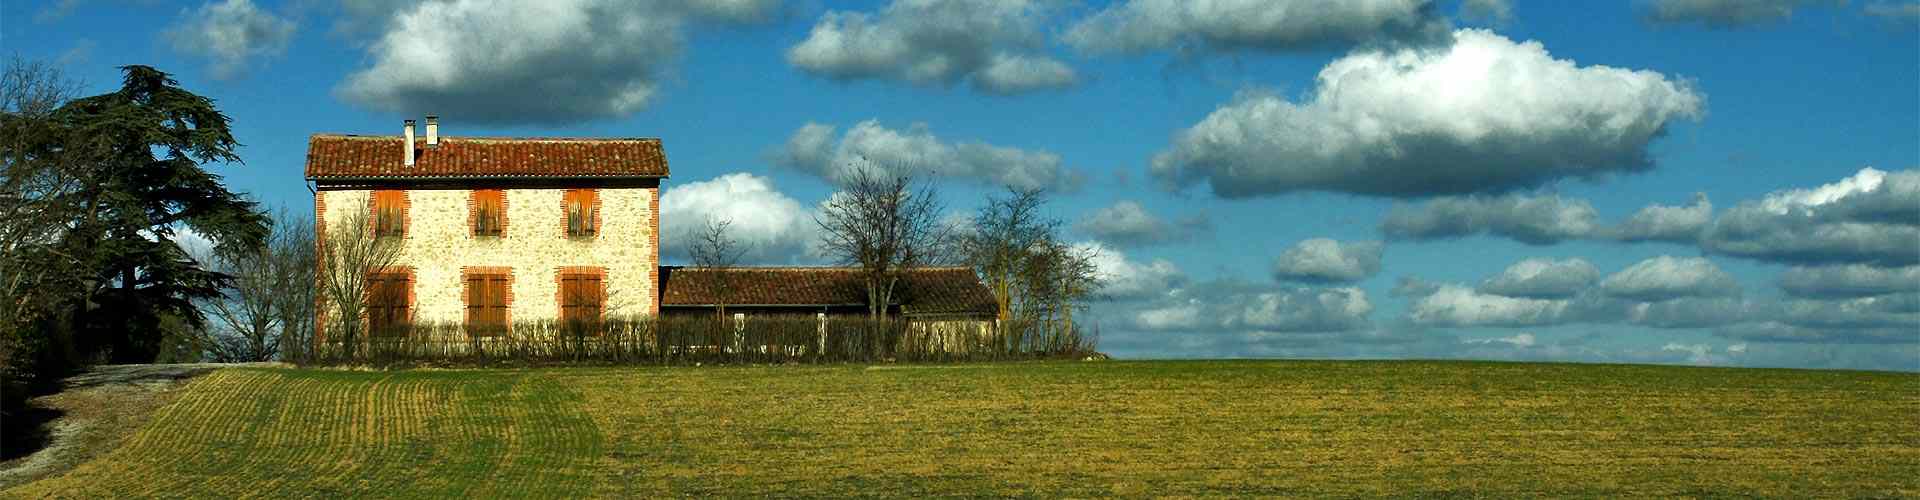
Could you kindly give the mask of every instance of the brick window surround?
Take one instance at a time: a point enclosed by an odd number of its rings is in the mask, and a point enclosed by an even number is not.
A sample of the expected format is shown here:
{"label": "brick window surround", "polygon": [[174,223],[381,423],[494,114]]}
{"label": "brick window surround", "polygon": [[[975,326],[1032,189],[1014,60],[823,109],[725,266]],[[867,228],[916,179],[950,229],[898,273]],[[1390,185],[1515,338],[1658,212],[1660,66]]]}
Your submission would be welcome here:
{"label": "brick window surround", "polygon": [[507,222],[507,203],[505,191],[497,189],[470,190],[468,202],[468,219],[469,235],[477,237],[502,237],[506,234]]}
{"label": "brick window surround", "polygon": [[383,237],[390,236],[404,237],[409,227],[409,196],[406,190],[375,190],[369,198],[369,207],[370,225],[375,235]]}
{"label": "brick window surround", "polygon": [[413,304],[415,303],[413,270],[409,267],[383,269],[369,273],[365,282],[366,304],[364,313],[368,323],[368,332],[375,336],[399,335],[405,333],[403,326],[411,322]]}
{"label": "brick window surround", "polygon": [[606,294],[606,271],[604,267],[583,267],[571,266],[559,268],[556,274],[557,288],[557,302],[559,306],[559,317],[563,323],[579,320],[590,321],[598,321],[605,312]]}
{"label": "brick window surround", "polygon": [[561,226],[564,236],[571,238],[593,238],[599,233],[600,223],[601,203],[596,189],[569,189],[563,192]]}
{"label": "brick window surround", "polygon": [[470,336],[495,336],[505,333],[511,326],[511,305],[513,301],[513,275],[511,267],[490,267],[471,266],[462,268],[463,295],[465,304],[465,325]]}

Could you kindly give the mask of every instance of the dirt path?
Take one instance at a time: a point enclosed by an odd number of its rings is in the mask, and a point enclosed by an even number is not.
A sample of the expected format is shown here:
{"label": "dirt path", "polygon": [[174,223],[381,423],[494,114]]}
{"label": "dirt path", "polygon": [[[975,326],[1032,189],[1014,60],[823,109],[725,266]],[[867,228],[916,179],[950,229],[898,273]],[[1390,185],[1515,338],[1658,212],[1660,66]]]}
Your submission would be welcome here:
{"label": "dirt path", "polygon": [[49,435],[46,447],[28,456],[0,463],[0,490],[64,473],[76,465],[115,448],[128,436],[145,424],[154,411],[172,401],[179,387],[192,378],[224,367],[273,365],[272,363],[234,364],[195,364],[137,365],[115,365],[99,366],[64,381],[61,392],[37,398],[32,402],[37,406],[59,412],[60,416],[47,423]]}

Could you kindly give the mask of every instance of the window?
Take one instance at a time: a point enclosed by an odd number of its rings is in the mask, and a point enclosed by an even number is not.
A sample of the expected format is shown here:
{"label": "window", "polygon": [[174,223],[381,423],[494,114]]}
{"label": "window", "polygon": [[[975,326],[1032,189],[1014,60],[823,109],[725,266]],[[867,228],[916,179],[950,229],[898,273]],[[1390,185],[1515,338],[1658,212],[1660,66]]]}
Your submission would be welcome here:
{"label": "window", "polygon": [[385,237],[391,236],[395,237],[404,236],[406,223],[406,200],[404,191],[394,190],[380,190],[373,192],[372,207],[376,236]]}
{"label": "window", "polygon": [[383,336],[404,334],[411,317],[410,313],[411,278],[408,273],[401,272],[369,273],[366,284],[368,297],[366,308],[370,334]]}
{"label": "window", "polygon": [[602,275],[598,273],[564,272],[560,275],[560,291],[561,320],[565,323],[571,325],[589,324],[597,322],[601,317],[604,307],[605,294]]}
{"label": "window", "polygon": [[567,237],[590,237],[595,235],[599,225],[597,192],[591,189],[572,189],[566,191],[563,198],[564,218]]}
{"label": "window", "polygon": [[474,236],[499,236],[503,234],[506,220],[505,209],[505,199],[503,190],[476,190],[471,193],[471,212],[470,216]]}
{"label": "window", "polygon": [[505,332],[508,322],[508,306],[510,286],[510,274],[495,272],[466,274],[466,323],[470,334],[478,336],[496,335]]}

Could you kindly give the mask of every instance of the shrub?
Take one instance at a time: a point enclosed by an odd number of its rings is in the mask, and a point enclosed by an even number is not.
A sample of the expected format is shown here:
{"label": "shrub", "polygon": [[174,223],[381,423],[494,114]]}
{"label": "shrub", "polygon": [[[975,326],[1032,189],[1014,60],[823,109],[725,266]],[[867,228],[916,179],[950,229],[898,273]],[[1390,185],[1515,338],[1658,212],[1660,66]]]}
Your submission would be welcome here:
{"label": "shrub", "polygon": [[618,317],[590,323],[567,323],[552,321],[522,321],[505,328],[472,328],[456,324],[415,323],[377,334],[353,343],[319,341],[306,358],[290,360],[304,364],[394,366],[398,365],[699,364],[972,361],[1080,356],[1091,352],[1091,345],[1079,337],[1043,338],[1028,333],[1042,330],[1011,324],[957,321],[917,321],[835,317],[823,322],[812,316],[751,316],[741,321],[704,316],[694,317]]}

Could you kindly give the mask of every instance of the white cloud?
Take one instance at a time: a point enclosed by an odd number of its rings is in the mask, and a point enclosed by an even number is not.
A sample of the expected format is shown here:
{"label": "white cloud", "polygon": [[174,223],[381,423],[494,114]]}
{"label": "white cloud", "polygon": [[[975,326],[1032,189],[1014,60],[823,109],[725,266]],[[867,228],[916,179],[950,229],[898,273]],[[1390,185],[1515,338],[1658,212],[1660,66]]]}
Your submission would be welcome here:
{"label": "white cloud", "polygon": [[1504,337],[1473,339],[1464,339],[1460,342],[1468,344],[1506,344],[1515,347],[1526,348],[1535,346],[1536,342],[1535,335],[1528,333],[1521,333],[1513,336]]}
{"label": "white cloud", "polygon": [[257,7],[250,0],[228,0],[218,3],[207,3],[194,10],[183,10],[180,19],[165,31],[165,35],[175,51],[208,59],[211,64],[212,75],[219,80],[232,78],[245,74],[245,69],[261,60],[277,57],[283,54],[296,28],[294,23]]}
{"label": "white cloud", "polygon": [[1840,264],[1810,267],[1800,266],[1792,268],[1782,275],[1779,286],[1789,294],[1797,297],[1820,298],[1840,298],[1878,295],[1891,293],[1920,291],[1920,264],[1901,267],[1880,267],[1863,264]]}
{"label": "white cloud", "polygon": [[1150,212],[1140,203],[1130,200],[1122,200],[1087,215],[1075,224],[1076,229],[1103,242],[1119,246],[1142,246],[1183,241],[1210,230],[1210,225],[1204,217],[1197,215],[1170,222]]}
{"label": "white cloud", "polygon": [[1694,23],[1716,28],[1736,28],[1771,24],[1789,19],[1795,9],[1808,5],[1838,3],[1834,0],[1647,0],[1642,5],[1644,18],[1651,22],[1667,24]]}
{"label": "white cloud", "polygon": [[1584,259],[1574,258],[1559,261],[1539,258],[1529,258],[1511,265],[1495,276],[1485,280],[1476,288],[1477,292],[1510,297],[1545,299],[1565,299],[1584,291],[1600,278],[1598,269]]}
{"label": "white cloud", "polygon": [[820,18],[806,39],[786,51],[787,62],[804,71],[836,80],[887,79],[922,85],[953,85],[965,79],[978,91],[996,94],[1010,94],[1070,87],[1079,82],[1076,73],[1064,63],[1041,54],[1041,25],[1057,2],[1020,0],[962,1],[896,0],[877,13],[829,11]]}
{"label": "white cloud", "polygon": [[1332,62],[1320,72],[1310,96],[1298,104],[1272,94],[1244,94],[1177,136],[1173,146],[1152,158],[1150,173],[1163,181],[1182,186],[1207,180],[1215,194],[1226,197],[1250,197],[1298,191],[1325,191],[1400,197],[1497,191],[1543,185],[1564,178],[1591,179],[1652,168],[1648,145],[1677,120],[1699,118],[1706,100],[1688,84],[1653,71],[1577,65],[1572,60],[1554,59],[1539,42],[1514,42],[1487,30],[1460,30],[1446,49],[1361,50]]}
{"label": "white cloud", "polygon": [[1437,197],[1418,207],[1396,204],[1383,221],[1380,228],[1390,239],[1425,240],[1462,237],[1483,234],[1507,237],[1527,244],[1542,245],[1586,237],[1597,231],[1597,213],[1587,200],[1549,195],[1508,194],[1499,196],[1470,195]]}
{"label": "white cloud", "polygon": [[[453,120],[508,124],[553,124],[629,116],[645,107],[658,96],[661,79],[672,70],[682,50],[685,26],[693,21],[734,22],[760,19],[755,13],[769,11],[776,2],[731,0],[679,1],[554,0],[538,2],[499,0],[444,0],[405,5],[383,26],[384,32],[367,50],[371,66],[349,75],[334,91],[345,100],[378,111],[412,115],[438,113]],[[365,8],[369,14],[379,11],[377,3]]]}
{"label": "white cloud", "polygon": [[1511,0],[1464,0],[1460,8],[1462,18],[1498,23],[1504,23],[1510,21],[1513,17]]}
{"label": "white cloud", "polygon": [[1278,257],[1274,265],[1274,274],[1277,280],[1310,283],[1348,283],[1360,281],[1378,273],[1380,269],[1383,244],[1377,241],[1342,242],[1324,238],[1315,238],[1302,241],[1289,248]]}
{"label": "white cloud", "polygon": [[1651,302],[1640,302],[1626,306],[1625,319],[1628,323],[1657,328],[1680,329],[1706,328],[1753,321],[1758,318],[1770,315],[1774,307],[1770,304],[1758,304],[1733,297],[1681,297]]}
{"label": "white cloud", "polygon": [[1920,26],[1920,2],[1908,0],[1900,2],[1876,2],[1865,6],[1863,10],[1867,15],[1881,18],[1891,23],[1909,28]]}
{"label": "white cloud", "polygon": [[1685,297],[1709,297],[1735,295],[1739,293],[1740,287],[1733,277],[1722,270],[1708,259],[1699,257],[1684,257],[1678,258],[1664,255],[1641,261],[1602,280],[1599,286],[1607,295],[1641,301],[1657,301]]}
{"label": "white cloud", "polygon": [[1637,211],[1618,227],[1612,230],[1612,236],[1623,241],[1665,241],[1691,243],[1697,241],[1700,233],[1711,222],[1713,209],[1711,202],[1704,193],[1696,193],[1691,204],[1686,206],[1650,205]]}
{"label": "white cloud", "polygon": [[661,196],[663,259],[685,259],[691,242],[690,233],[704,227],[707,221],[730,221],[729,232],[746,250],[742,264],[811,262],[819,259],[813,250],[818,240],[817,225],[811,217],[813,213],[797,201],[777,191],[770,179],[748,173],[732,173],[709,180],[676,185],[665,190]]}
{"label": "white cloud", "polygon": [[1033,151],[974,142],[948,143],[933,135],[927,124],[917,122],[904,131],[888,129],[875,120],[866,120],[852,127],[834,141],[835,126],[809,123],[799,128],[775,154],[773,161],[783,166],[818,176],[836,184],[850,180],[860,169],[899,169],[915,173],[974,180],[983,184],[1008,186],[1024,189],[1042,188],[1071,192],[1084,182],[1084,173],[1066,167],[1058,155],[1044,151]]}
{"label": "white cloud", "polygon": [[1074,245],[1075,249],[1090,255],[1102,283],[1100,294],[1117,299],[1134,299],[1164,296],[1172,290],[1185,284],[1188,277],[1175,265],[1166,259],[1154,259],[1148,263],[1130,259],[1122,252],[1097,242],[1083,242]]}
{"label": "white cloud", "polygon": [[1416,325],[1456,327],[1487,326],[1498,327],[1541,326],[1565,323],[1571,320],[1573,308],[1570,301],[1510,297],[1480,293],[1471,288],[1450,284],[1442,284],[1420,297],[1410,307],[1408,318]]}
{"label": "white cloud", "polygon": [[1356,288],[1275,288],[1247,287],[1223,283],[1210,283],[1175,290],[1156,302],[1139,306],[1131,313],[1132,326],[1141,330],[1199,333],[1315,333],[1356,331],[1368,328],[1371,324],[1366,317],[1374,310],[1364,290]]}
{"label": "white cloud", "polygon": [[1920,205],[1920,171],[1907,170],[1890,173],[1866,167],[1848,178],[1814,188],[1783,190],[1754,201],[1743,202],[1721,214],[1701,233],[1700,246],[1710,252],[1759,260],[1799,264],[1866,263],[1887,266],[1902,266],[1920,263],[1920,251],[1915,250],[1914,241],[1920,241],[1920,211],[1913,208]]}
{"label": "white cloud", "polygon": [[1104,8],[1069,28],[1063,39],[1082,51],[1136,53],[1152,50],[1181,49],[1231,50],[1242,49],[1277,50],[1299,50],[1378,41],[1425,41],[1445,37],[1446,22],[1435,15],[1430,0],[1227,0],[1201,1],[1179,0],[1126,0]]}

